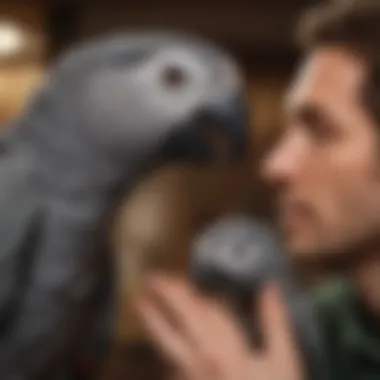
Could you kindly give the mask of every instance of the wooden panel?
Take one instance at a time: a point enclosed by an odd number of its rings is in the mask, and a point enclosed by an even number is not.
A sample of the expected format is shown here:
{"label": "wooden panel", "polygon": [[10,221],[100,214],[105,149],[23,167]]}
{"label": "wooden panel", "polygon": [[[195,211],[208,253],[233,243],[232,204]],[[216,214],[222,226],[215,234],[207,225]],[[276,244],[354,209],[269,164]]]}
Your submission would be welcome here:
{"label": "wooden panel", "polygon": [[[40,61],[45,57],[47,40],[45,33],[45,26],[44,9],[42,5],[37,4],[23,4],[19,2],[12,4],[2,2],[0,5],[0,23],[12,23],[16,25],[24,35],[25,39],[25,43],[22,51],[11,59],[10,62]],[[0,64],[4,65],[4,58],[0,58]]]}
{"label": "wooden panel", "polygon": [[14,25],[22,32],[25,39],[23,49],[19,52],[9,57],[0,57],[0,125],[5,125],[15,118],[26,101],[39,83],[45,69],[44,60],[46,51],[47,39],[45,35],[44,12],[42,5],[36,2],[32,5],[28,4],[4,2],[0,6],[0,23],[9,23]]}
{"label": "wooden panel", "polygon": [[34,90],[39,84],[45,68],[39,63],[29,63],[29,64],[7,67],[0,67],[0,124],[4,127],[16,117],[20,110]]}
{"label": "wooden panel", "polygon": [[283,99],[289,78],[284,75],[277,76],[269,73],[258,75],[250,75],[248,81],[248,94],[251,110],[252,126],[255,149],[263,151],[270,141],[279,131],[283,123]]}
{"label": "wooden panel", "polygon": [[132,6],[118,4],[111,7],[97,4],[87,5],[83,8],[81,35],[85,37],[121,29],[139,27],[152,29],[171,28],[195,32],[228,44],[250,46],[257,45],[275,48],[277,46],[289,46],[291,39],[291,31],[299,8],[289,6],[281,8],[281,12],[274,7],[256,6],[252,2],[241,5],[231,3],[206,6],[202,4],[195,4],[159,5],[146,7]]}

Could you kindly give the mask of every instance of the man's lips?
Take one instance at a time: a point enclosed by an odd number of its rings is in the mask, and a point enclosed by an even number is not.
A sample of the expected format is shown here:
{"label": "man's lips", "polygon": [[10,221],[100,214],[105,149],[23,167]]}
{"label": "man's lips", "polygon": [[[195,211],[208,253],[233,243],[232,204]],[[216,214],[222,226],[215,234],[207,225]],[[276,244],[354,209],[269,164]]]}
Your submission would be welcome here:
{"label": "man's lips", "polygon": [[293,230],[306,223],[310,220],[312,216],[312,212],[310,208],[304,203],[296,202],[289,203],[280,205],[279,214],[280,218],[280,222],[282,226],[285,230]]}

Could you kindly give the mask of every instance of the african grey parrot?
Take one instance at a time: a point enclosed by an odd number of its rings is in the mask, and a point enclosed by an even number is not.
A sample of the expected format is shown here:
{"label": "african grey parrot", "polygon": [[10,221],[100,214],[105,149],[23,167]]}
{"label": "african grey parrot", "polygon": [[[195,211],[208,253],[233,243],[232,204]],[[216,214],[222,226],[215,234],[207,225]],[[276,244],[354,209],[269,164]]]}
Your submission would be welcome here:
{"label": "african grey parrot", "polygon": [[238,69],[230,56],[213,44],[196,37],[171,33],[148,33],[128,33],[83,44],[66,54],[48,76],[41,89],[9,131],[1,138],[0,181],[0,374],[1,380],[72,379],[70,371],[64,376],[69,364],[94,332],[96,323],[111,300],[112,282],[112,264],[106,248],[104,233],[107,220],[121,195],[126,193],[154,162],[173,160],[200,161],[213,158],[214,151],[207,136],[209,132],[222,134],[230,142],[230,159],[239,159],[247,147],[248,135],[248,116]]}
{"label": "african grey parrot", "polygon": [[242,324],[252,340],[252,344],[262,346],[259,322],[255,313],[254,302],[264,283],[275,281],[282,288],[298,341],[307,369],[307,373],[311,376],[319,375],[315,380],[325,379],[324,368],[323,350],[324,345],[319,329],[317,318],[307,297],[296,280],[284,252],[279,236],[274,228],[264,220],[245,215],[237,215],[222,217],[205,229],[194,239],[191,252],[191,276],[201,290],[224,299],[239,317]]}

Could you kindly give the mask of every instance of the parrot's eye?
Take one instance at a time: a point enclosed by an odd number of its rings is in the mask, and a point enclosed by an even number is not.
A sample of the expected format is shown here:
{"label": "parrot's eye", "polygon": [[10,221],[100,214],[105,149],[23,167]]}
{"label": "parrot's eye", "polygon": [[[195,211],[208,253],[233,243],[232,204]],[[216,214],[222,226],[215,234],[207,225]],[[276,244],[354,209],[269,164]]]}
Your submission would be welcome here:
{"label": "parrot's eye", "polygon": [[166,89],[173,90],[178,90],[183,88],[186,84],[188,80],[188,76],[187,75],[183,69],[177,66],[169,66],[165,68],[164,68],[161,74],[161,83]]}

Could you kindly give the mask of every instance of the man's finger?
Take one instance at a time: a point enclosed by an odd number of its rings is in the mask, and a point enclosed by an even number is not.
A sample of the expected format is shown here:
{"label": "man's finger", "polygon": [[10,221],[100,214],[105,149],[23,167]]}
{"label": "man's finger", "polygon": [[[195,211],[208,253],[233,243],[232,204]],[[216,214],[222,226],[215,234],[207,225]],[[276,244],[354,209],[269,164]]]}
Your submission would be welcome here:
{"label": "man's finger", "polygon": [[210,353],[214,353],[218,359],[222,361],[225,369],[238,366],[240,362],[244,362],[248,353],[246,342],[244,338],[243,330],[240,326],[237,319],[227,308],[215,301],[210,300],[205,306],[205,311],[208,321],[207,325],[213,340],[209,342],[210,348],[208,349]]}
{"label": "man's finger", "polygon": [[204,303],[201,297],[198,296],[195,291],[186,281],[167,277],[155,277],[151,283],[151,290],[154,294],[158,302],[162,303],[163,308],[167,311],[183,331],[184,336],[188,338],[189,342],[197,347],[203,346],[209,337],[205,322],[205,316]]}
{"label": "man's finger", "polygon": [[275,284],[270,284],[263,289],[260,301],[260,320],[263,332],[265,348],[267,349],[270,354],[290,357],[294,357],[296,344],[292,330],[290,321],[284,300],[280,288]]}
{"label": "man's finger", "polygon": [[188,369],[192,367],[192,357],[191,350],[187,343],[175,329],[166,319],[160,311],[149,300],[142,298],[137,302],[136,307],[137,310],[142,319],[142,322],[153,340],[163,352],[164,355],[175,365],[179,367]]}

